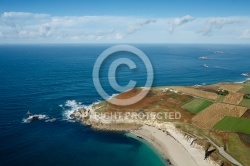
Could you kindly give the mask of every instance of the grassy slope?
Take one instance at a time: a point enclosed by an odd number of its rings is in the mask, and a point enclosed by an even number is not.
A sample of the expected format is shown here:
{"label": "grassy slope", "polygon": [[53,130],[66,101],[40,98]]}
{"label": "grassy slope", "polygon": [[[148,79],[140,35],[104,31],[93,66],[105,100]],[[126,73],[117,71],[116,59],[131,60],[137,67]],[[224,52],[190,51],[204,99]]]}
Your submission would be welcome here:
{"label": "grassy slope", "polygon": [[186,104],[181,108],[183,108],[195,114],[197,114],[198,113],[212,104],[213,104],[213,102],[202,99],[194,99],[194,100]]}
{"label": "grassy slope", "polygon": [[214,126],[214,129],[218,130],[227,131],[235,132],[239,132],[247,134],[250,134],[250,119],[245,118],[241,118],[229,117],[227,116],[225,117]]}
{"label": "grassy slope", "polygon": [[239,91],[245,93],[250,93],[250,84],[244,84],[244,87]]}
{"label": "grassy slope", "polygon": [[243,99],[240,103],[239,105],[244,106],[248,108],[250,108],[250,99]]}
{"label": "grassy slope", "polygon": [[[244,87],[239,91],[246,94],[250,94],[250,84],[244,84]],[[244,106],[250,108],[250,99],[243,99],[240,103],[239,105]]]}
{"label": "grassy slope", "polygon": [[249,153],[250,155],[250,148],[248,147],[243,143],[241,141],[238,135],[234,133],[230,133],[232,134],[229,134],[229,137],[227,145],[227,150],[232,156],[243,164],[243,165],[250,166]]}

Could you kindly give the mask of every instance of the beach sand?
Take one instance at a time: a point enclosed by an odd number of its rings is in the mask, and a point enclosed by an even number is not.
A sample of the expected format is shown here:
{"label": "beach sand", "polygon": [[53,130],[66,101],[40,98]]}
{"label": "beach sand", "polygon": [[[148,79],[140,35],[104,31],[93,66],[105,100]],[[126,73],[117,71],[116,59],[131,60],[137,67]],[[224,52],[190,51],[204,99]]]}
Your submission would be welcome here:
{"label": "beach sand", "polygon": [[141,129],[131,131],[131,133],[144,139],[153,145],[163,156],[166,160],[169,159],[171,163],[175,166],[202,166],[215,165],[215,164],[208,160],[210,159],[204,160],[204,156],[205,152],[204,150],[192,147],[188,141],[184,139],[184,138],[181,133],[171,128],[167,129],[170,135],[167,134],[167,132],[164,132],[155,127],[144,125],[140,128]]}

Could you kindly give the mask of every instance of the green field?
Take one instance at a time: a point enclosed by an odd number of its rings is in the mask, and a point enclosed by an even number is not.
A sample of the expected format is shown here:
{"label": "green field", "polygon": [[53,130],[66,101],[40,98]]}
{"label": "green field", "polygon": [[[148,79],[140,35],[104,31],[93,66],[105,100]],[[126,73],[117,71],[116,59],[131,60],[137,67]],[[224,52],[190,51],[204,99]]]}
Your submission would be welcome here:
{"label": "green field", "polygon": [[209,106],[213,104],[213,102],[202,99],[195,99],[190,102],[186,104],[181,108],[183,108],[195,114],[199,113],[201,111]]}
{"label": "green field", "polygon": [[239,90],[241,91],[240,92],[246,93],[250,93],[250,84],[245,84],[243,88]]}
{"label": "green field", "polygon": [[250,108],[250,99],[243,99],[240,103],[239,105],[244,106],[248,108]]}
{"label": "green field", "polygon": [[241,163],[244,165],[249,166],[250,164],[249,156],[250,152],[250,148],[247,146],[242,142],[241,141],[238,135],[234,133],[230,133],[232,134],[229,134],[229,138],[227,144],[227,151],[230,154]]}
{"label": "green field", "polygon": [[227,117],[225,117],[214,126],[215,131],[216,130],[227,131],[235,132],[239,132],[247,134],[250,134],[250,119],[248,118],[238,118],[226,116]]}

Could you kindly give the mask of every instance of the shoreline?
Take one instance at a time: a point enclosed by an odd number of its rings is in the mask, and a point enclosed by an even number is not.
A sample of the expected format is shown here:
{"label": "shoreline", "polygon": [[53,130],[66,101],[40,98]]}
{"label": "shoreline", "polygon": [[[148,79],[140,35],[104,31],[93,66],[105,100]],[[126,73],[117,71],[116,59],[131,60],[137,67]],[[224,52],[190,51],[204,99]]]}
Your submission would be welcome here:
{"label": "shoreline", "polygon": [[[85,125],[89,125],[93,128],[99,130],[110,131],[125,131],[135,136],[137,140],[146,140],[142,143],[149,143],[158,153],[165,162],[166,163],[170,161],[170,163],[176,166],[184,166],[188,165],[197,166],[218,166],[225,163],[228,165],[232,164],[241,165],[240,163],[226,152],[221,153],[220,150],[221,147],[217,147],[212,141],[202,137],[201,138],[195,134],[189,134],[183,131],[178,129],[174,122],[169,122],[159,121],[154,117],[150,119],[134,119],[132,115],[128,116],[121,116],[121,117],[112,119],[98,118],[95,113],[99,111],[105,111],[107,105],[97,103],[99,104],[93,104],[88,107],[82,108],[74,111],[69,117],[80,121]],[[226,86],[229,83],[220,83],[215,85],[214,89]],[[205,90],[204,89],[204,93],[196,95],[195,99],[196,98],[203,98],[205,92],[208,93],[213,93]],[[231,87],[227,87],[230,92],[234,91],[235,87]],[[214,98],[215,103],[219,103],[222,101],[217,101],[219,95],[217,95],[215,100]],[[210,157],[211,152],[218,151],[216,154]],[[132,111],[138,111],[141,107],[132,109]],[[150,108],[151,105],[145,108],[155,109],[154,107]],[[184,114],[188,120],[189,116],[185,114]],[[183,95],[185,98],[184,92],[179,95]],[[248,83],[250,81],[246,81],[243,83]],[[239,84],[234,82],[230,84]],[[113,108],[113,110],[117,110],[117,108]],[[197,91],[194,87],[195,92]],[[207,153],[211,151],[210,154]],[[177,102],[180,100],[176,100]]]}
{"label": "shoreline", "polygon": [[[170,133],[168,135],[166,131],[160,130],[158,128],[146,125],[143,125],[140,129],[136,130],[131,130],[130,133],[138,137],[138,139],[142,139],[146,141],[154,147],[162,156],[165,161],[168,162],[170,161],[170,165],[179,166],[184,166],[188,165],[197,166],[211,166],[218,165],[208,158],[207,160],[204,160],[205,151],[197,148],[198,147],[192,147],[189,142],[185,140],[179,132],[177,132],[173,137],[173,135],[175,131],[170,129],[166,130]],[[182,143],[186,142],[186,144]]]}

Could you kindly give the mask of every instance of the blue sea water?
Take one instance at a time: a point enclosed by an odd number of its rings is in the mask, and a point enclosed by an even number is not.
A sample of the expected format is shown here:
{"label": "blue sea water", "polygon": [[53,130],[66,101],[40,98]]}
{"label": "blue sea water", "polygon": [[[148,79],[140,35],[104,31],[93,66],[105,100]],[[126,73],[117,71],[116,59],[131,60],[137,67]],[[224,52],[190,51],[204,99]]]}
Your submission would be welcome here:
{"label": "blue sea water", "polygon": [[[66,115],[70,111],[82,105],[89,105],[102,99],[95,90],[92,78],[92,72],[95,61],[101,52],[113,45],[98,44],[92,45],[67,44],[69,45],[0,45],[0,165],[75,165],[94,166],[98,165],[121,166],[125,165],[138,166],[162,166],[164,162],[154,149],[146,144],[135,139],[128,137],[122,133],[95,131],[88,127],[68,121]],[[231,81],[236,82],[248,79],[242,73],[250,73],[250,46],[244,45],[193,45],[147,44],[133,44],[147,54],[152,63],[154,70],[154,81],[153,86],[170,85],[184,85],[211,84],[219,82]],[[132,71],[126,66],[118,67],[117,80],[119,84],[126,85],[130,79],[137,81],[137,86],[143,86],[146,78],[145,67],[138,58],[130,54],[123,52],[109,58],[104,64],[100,74],[103,87],[110,95],[117,92],[110,87],[107,77],[108,67],[113,60],[119,57],[127,57],[137,62],[138,68]],[[51,117],[57,118],[56,122],[35,121],[30,123],[23,123],[23,119],[27,118],[26,111]],[[210,57],[210,60],[198,59],[202,56]]]}

